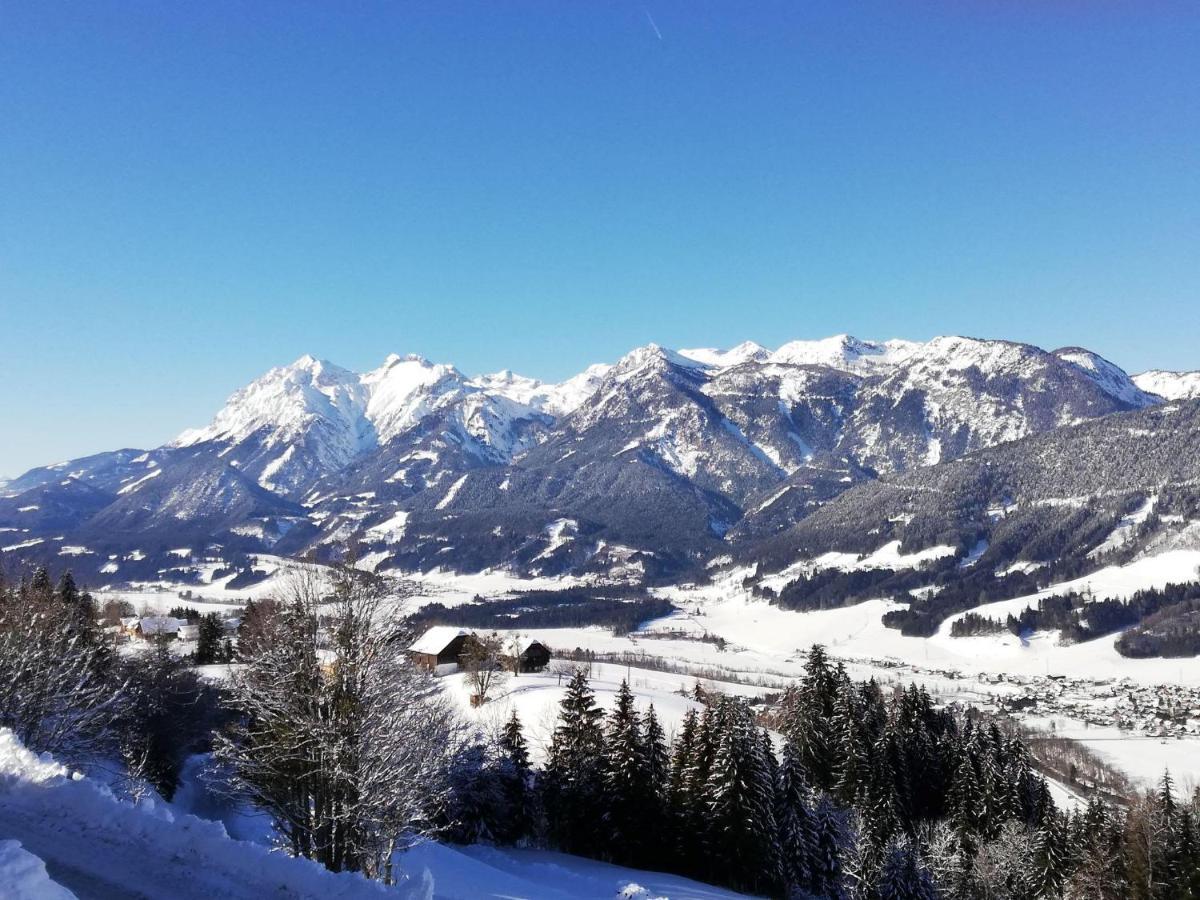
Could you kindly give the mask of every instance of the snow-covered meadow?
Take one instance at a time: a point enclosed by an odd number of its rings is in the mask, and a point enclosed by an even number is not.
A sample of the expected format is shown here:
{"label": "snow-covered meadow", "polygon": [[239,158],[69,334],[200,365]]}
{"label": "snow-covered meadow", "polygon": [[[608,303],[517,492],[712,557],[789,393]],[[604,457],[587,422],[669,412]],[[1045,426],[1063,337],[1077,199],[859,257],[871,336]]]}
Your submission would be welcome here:
{"label": "snow-covered meadow", "polygon": [[[883,598],[833,610],[798,612],[782,609],[754,596],[742,584],[746,570],[720,572],[708,585],[681,584],[654,591],[678,607],[672,615],[643,624],[637,632],[619,636],[599,627],[519,630],[562,654],[588,650],[602,658],[592,665],[592,678],[600,705],[608,705],[622,678],[628,678],[642,705],[654,704],[669,734],[694,701],[685,696],[699,683],[708,688],[752,695],[779,689],[802,673],[808,647],[820,642],[858,678],[873,677],[886,684],[920,683],[941,699],[993,706],[1018,696],[1040,696],[1038,708],[1021,714],[1031,723],[1080,740],[1140,783],[1152,781],[1167,767],[1180,778],[1200,778],[1200,712],[1192,734],[1162,735],[1147,727],[1117,728],[1110,719],[1116,696],[1137,697],[1162,685],[1177,685],[1186,691],[1200,690],[1200,662],[1194,659],[1129,659],[1116,653],[1113,636],[1076,644],[1063,643],[1056,632],[1039,632],[1021,639],[1008,633],[974,637],[950,637],[952,615],[932,638],[909,637],[882,625],[881,615],[896,604]],[[1001,618],[1054,593],[1089,592],[1098,597],[1127,597],[1137,590],[1197,579],[1200,550],[1171,548],[1024,596],[978,607],[979,613]],[[481,710],[472,710],[462,675],[444,677],[443,686],[465,712],[490,727],[515,709],[529,731],[535,753],[549,741],[568,663],[560,659],[547,672],[508,679]],[[588,584],[581,578],[523,578],[501,571],[462,574],[437,571],[402,575],[395,605],[404,614],[434,602],[450,606],[521,591],[558,589]],[[100,592],[100,599],[123,598],[139,609],[163,612],[176,605],[217,612],[235,609],[248,598],[276,595],[286,584],[289,564],[277,557],[261,556],[254,564],[270,573],[262,582],[240,591],[227,588],[224,578],[200,585],[165,582],[142,589]],[[826,556],[796,564],[800,568],[920,565],[933,551],[906,557],[891,546],[866,558]]]}

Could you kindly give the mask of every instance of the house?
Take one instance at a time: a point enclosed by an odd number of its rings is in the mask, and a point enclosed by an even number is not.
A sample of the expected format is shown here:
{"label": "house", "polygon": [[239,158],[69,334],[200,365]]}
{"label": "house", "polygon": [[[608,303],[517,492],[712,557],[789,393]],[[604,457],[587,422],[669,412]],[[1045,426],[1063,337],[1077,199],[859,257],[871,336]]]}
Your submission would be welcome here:
{"label": "house", "polygon": [[177,638],[180,627],[182,623],[173,617],[163,616],[148,616],[140,619],[136,627],[136,635],[145,640],[155,639],[164,640],[173,640]]}
{"label": "house", "polygon": [[[538,672],[544,670],[549,664],[551,657],[550,649],[544,644],[536,640],[529,640],[524,643],[518,658],[519,665],[517,669],[520,673]],[[505,658],[505,667],[513,668],[511,654]]]}
{"label": "house", "polygon": [[473,638],[470,632],[451,626],[435,626],[430,628],[406,650],[410,659],[418,666],[440,674],[445,674],[457,670],[461,664],[461,658],[469,643]]}
{"label": "house", "polygon": [[180,624],[178,628],[177,635],[178,640],[185,641],[198,641],[199,629],[199,624]]}
{"label": "house", "polygon": [[136,636],[137,632],[137,628],[140,618],[136,616],[130,616],[119,618],[119,629],[121,633],[128,637]]}

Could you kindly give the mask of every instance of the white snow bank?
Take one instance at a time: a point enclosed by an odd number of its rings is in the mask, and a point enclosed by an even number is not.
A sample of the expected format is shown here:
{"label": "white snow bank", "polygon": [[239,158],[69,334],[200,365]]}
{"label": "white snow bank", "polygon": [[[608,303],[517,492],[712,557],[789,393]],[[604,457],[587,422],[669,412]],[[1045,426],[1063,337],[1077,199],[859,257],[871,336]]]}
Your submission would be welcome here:
{"label": "white snow bank", "polygon": [[399,895],[359,876],[332,873],[312,862],[275,853],[265,847],[230,839],[222,825],[187,815],[178,816],[148,800],[137,806],[117,800],[107,789],[25,749],[9,729],[0,730],[0,834],[17,839],[26,851],[43,861],[51,879],[83,895],[172,897],[178,900],[239,900],[269,896],[299,898],[360,898]]}
{"label": "white snow bank", "polygon": [[24,850],[19,842],[14,840],[0,840],[0,887],[6,900],[75,900],[75,895],[53,881],[48,874],[42,860]]}
{"label": "white snow bank", "polygon": [[292,900],[349,900],[384,896],[404,900],[469,900],[488,898],[514,900],[608,900],[622,896],[671,900],[734,900],[742,895],[673,875],[645,872],[552,852],[475,847],[455,848],[428,841],[395,858],[408,880],[390,889],[356,875],[331,873],[315,863],[273,852],[262,845],[230,839],[223,826],[146,801],[136,806],[117,800],[106,788],[22,747],[10,730],[0,729],[0,834],[17,839],[0,841],[0,896],[7,900],[72,900],[71,888],[81,897],[169,897],[173,900],[249,900],[272,896]]}
{"label": "white snow bank", "polygon": [[608,900],[628,897],[640,900],[735,900],[745,895],[690,880],[681,876],[641,871],[549,851],[522,850],[484,846],[454,847],[429,842],[411,849],[402,858],[406,871],[413,874],[414,887],[422,883],[422,871],[431,873],[434,900]]}

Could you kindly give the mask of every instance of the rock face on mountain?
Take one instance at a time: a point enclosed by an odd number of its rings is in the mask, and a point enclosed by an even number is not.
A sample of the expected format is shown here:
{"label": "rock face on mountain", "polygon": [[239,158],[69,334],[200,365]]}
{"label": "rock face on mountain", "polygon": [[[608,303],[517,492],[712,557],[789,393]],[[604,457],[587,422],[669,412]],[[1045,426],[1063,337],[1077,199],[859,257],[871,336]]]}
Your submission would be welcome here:
{"label": "rock face on mountain", "polygon": [[62,546],[86,546],[95,562],[136,548],[148,554],[202,542],[216,552],[355,553],[381,567],[474,569],[507,565],[526,572],[619,572],[633,577],[669,575],[784,533],[853,487],[953,460],[977,450],[1163,402],[1166,380],[1144,377],[1140,386],[1113,364],[1079,347],[1048,352],[1025,344],[957,337],[879,343],[840,336],[786,344],[774,352],[749,342],[728,350],[639,347],[613,365],[597,365],[558,385],[505,372],[476,378],[414,356],[388,358],[379,368],[360,375],[308,356],[276,369],[235,393],[209,424],[151,452],[124,450],[30,471],[2,488],[0,526],[7,552],[46,556]]}

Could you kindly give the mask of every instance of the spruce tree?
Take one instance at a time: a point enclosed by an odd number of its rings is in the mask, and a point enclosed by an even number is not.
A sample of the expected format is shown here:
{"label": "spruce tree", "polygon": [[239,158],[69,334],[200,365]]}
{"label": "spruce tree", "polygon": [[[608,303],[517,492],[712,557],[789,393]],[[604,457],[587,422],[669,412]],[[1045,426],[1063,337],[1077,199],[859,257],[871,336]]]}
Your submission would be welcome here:
{"label": "spruce tree", "polygon": [[842,859],[846,849],[847,837],[843,813],[836,809],[829,797],[818,800],[814,813],[816,847],[810,871],[811,893],[817,897],[841,900],[847,896]]}
{"label": "spruce tree", "polygon": [[632,865],[640,861],[648,797],[651,786],[642,738],[640,718],[635,708],[633,695],[626,681],[622,681],[616,697],[616,703],[608,719],[605,737],[605,790],[607,799],[609,832],[607,836],[612,859]]}
{"label": "spruce tree", "polygon": [[499,738],[500,751],[506,763],[502,779],[508,807],[508,821],[505,836],[506,842],[515,843],[534,836],[538,828],[538,816],[528,749],[517,712],[514,708]]}
{"label": "spruce tree", "polygon": [[[668,794],[671,776],[671,760],[667,749],[665,734],[659,721],[653,703],[646,711],[642,733],[642,753],[645,761],[648,784],[647,795],[646,832],[655,847],[672,846],[671,828],[672,824],[668,811]],[[660,848],[655,857],[661,859],[662,855]]]}
{"label": "spruce tree", "polygon": [[734,887],[753,891],[772,890],[780,880],[778,836],[774,818],[774,786],[771,782],[769,768],[762,756],[762,746],[750,712],[744,701],[722,698],[721,703],[725,708],[724,722],[705,792],[711,839],[708,850],[711,872]]}
{"label": "spruce tree", "polygon": [[835,739],[833,728],[834,705],[839,691],[839,684],[822,645],[817,644],[811,647],[792,720],[784,723],[784,734],[795,744],[800,761],[804,765],[813,786],[829,792],[834,786],[837,765]]}
{"label": "spruce tree", "polygon": [[893,846],[887,852],[876,888],[878,900],[937,900],[939,894],[928,871],[922,866],[911,844],[904,842]]}
{"label": "spruce tree", "polygon": [[194,656],[197,665],[206,665],[216,663],[222,654],[222,641],[224,637],[224,629],[217,613],[209,613],[201,618],[198,629],[196,650]]}
{"label": "spruce tree", "polygon": [[969,857],[977,845],[976,836],[976,828],[978,817],[979,788],[977,775],[970,755],[964,748],[960,752],[958,765],[954,773],[950,797],[950,816],[960,844]]}
{"label": "spruce tree", "polygon": [[52,584],[49,573],[45,567],[38,567],[35,572],[28,586],[28,592],[33,599],[40,601],[47,601],[51,599],[54,593]]}
{"label": "spruce tree", "polygon": [[683,764],[683,775],[681,787],[681,802],[675,811],[679,837],[677,844],[680,848],[681,862],[686,872],[697,875],[703,875],[707,869],[710,823],[708,812],[706,791],[716,751],[716,741],[722,726],[721,701],[715,700],[704,708],[697,721],[693,739]]}
{"label": "spruce tree", "polygon": [[648,771],[652,781],[660,791],[665,791],[670,777],[670,760],[666,744],[665,733],[658,719],[654,704],[649,704],[644,718],[643,741],[643,752],[647,762]]}
{"label": "spruce tree", "polygon": [[1060,815],[1052,813],[1045,818],[1042,825],[1034,835],[1034,855],[1030,880],[1033,896],[1042,900],[1059,897],[1068,873],[1068,849],[1065,825]]}
{"label": "spruce tree", "polygon": [[69,606],[74,606],[78,604],[80,600],[80,592],[70,571],[65,571],[60,578],[56,593],[59,600]]}
{"label": "spruce tree", "polygon": [[559,848],[567,852],[595,854],[602,841],[605,812],[603,752],[604,738],[601,723],[603,712],[596,706],[594,696],[583,669],[578,669],[568,684],[560,709],[559,723],[554,733],[544,774],[544,798],[551,837]]}
{"label": "spruce tree", "polygon": [[813,872],[818,867],[817,854],[817,821],[813,810],[810,790],[793,744],[787,741],[783,749],[783,758],[780,765],[776,807],[776,819],[781,869],[781,883],[789,894],[813,890]]}
{"label": "spruce tree", "polygon": [[1070,842],[1075,849],[1075,859],[1065,892],[1068,897],[1092,900],[1121,900],[1129,896],[1123,862],[1122,837],[1118,823],[1103,802],[1093,797],[1083,814],[1077,816],[1073,826]]}
{"label": "spruce tree", "polygon": [[689,708],[684,716],[680,731],[671,749],[671,764],[667,796],[667,806],[673,837],[671,844],[672,856],[683,871],[694,871],[696,836],[693,818],[699,803],[691,776],[695,759],[699,718],[694,708]]}
{"label": "spruce tree", "polygon": [[527,773],[530,769],[528,748],[518,714],[514,707],[502,731],[501,744],[503,750],[517,771]]}
{"label": "spruce tree", "polygon": [[835,754],[833,794],[845,807],[866,804],[872,768],[871,749],[855,693],[851,691],[840,691],[834,703],[832,733],[835,744]]}
{"label": "spruce tree", "polygon": [[695,743],[698,724],[698,716],[694,708],[689,708],[685,713],[681,724],[680,731],[671,749],[671,764],[668,787],[668,799],[672,807],[677,808],[683,805],[685,780]]}

